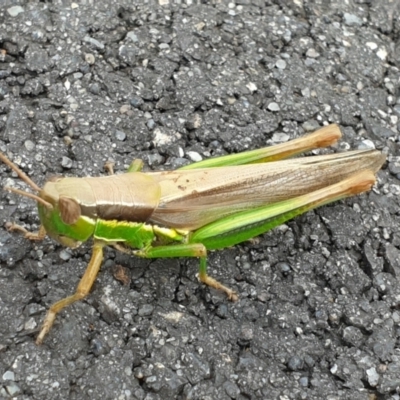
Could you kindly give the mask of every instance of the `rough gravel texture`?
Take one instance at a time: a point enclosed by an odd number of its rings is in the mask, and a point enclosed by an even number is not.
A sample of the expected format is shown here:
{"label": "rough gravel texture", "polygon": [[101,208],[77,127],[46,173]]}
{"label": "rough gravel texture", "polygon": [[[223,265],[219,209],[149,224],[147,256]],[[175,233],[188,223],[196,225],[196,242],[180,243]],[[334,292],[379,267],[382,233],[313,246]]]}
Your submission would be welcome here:
{"label": "rough gravel texture", "polygon": [[[190,162],[285,141],[333,121],[340,124],[345,135],[336,150],[374,146],[389,155],[373,192],[308,213],[253,241],[209,255],[210,274],[239,292],[240,298],[236,304],[196,281],[197,261],[186,259],[139,260],[108,249],[102,271],[89,298],[63,310],[42,346],[36,346],[33,339],[50,304],[72,293],[90,257],[90,243],[76,250],[66,249],[49,239],[32,244],[18,234],[0,230],[0,399],[240,399],[350,399],[355,400],[400,399],[400,157],[399,128],[400,7],[398,0],[358,1],[245,0],[197,5],[174,4],[137,5],[132,1],[52,2],[2,0],[0,11],[0,149],[40,185],[51,175],[85,176],[102,174],[105,161],[114,160],[120,172],[135,158],[143,158],[147,169],[172,169]],[[1,191],[0,222],[15,221],[34,231],[39,223],[34,201]],[[25,186],[4,166],[0,166],[1,185]]]}

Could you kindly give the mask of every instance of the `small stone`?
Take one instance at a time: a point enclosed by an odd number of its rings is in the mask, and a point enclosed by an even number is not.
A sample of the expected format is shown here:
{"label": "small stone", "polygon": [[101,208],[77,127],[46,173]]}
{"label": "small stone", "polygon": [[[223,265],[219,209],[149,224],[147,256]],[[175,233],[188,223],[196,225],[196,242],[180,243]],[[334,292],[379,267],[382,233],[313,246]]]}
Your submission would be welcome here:
{"label": "small stone", "polygon": [[130,103],[132,107],[137,108],[139,108],[144,102],[144,101],[141,97],[135,96],[130,99]]}
{"label": "small stone", "polygon": [[29,151],[31,151],[35,149],[35,144],[30,140],[26,140],[24,144],[26,149]]}
{"label": "small stone", "polygon": [[164,159],[161,155],[157,153],[158,154],[152,154],[148,155],[147,162],[149,166],[156,166],[161,165],[164,161]]}
{"label": "small stone", "polygon": [[275,143],[283,143],[288,141],[289,139],[289,135],[286,134],[281,132],[282,133],[274,133],[271,140]]}
{"label": "small stone", "polygon": [[62,159],[61,164],[63,168],[67,168],[68,169],[72,168],[73,163],[71,159],[65,156],[63,156]]}
{"label": "small stone", "polygon": [[368,382],[372,387],[376,387],[378,383],[379,379],[379,375],[376,370],[375,367],[373,367],[367,370],[366,371]]}
{"label": "small stone", "polygon": [[379,58],[383,61],[384,61],[387,59],[388,55],[388,52],[385,47],[384,49],[383,47],[379,49],[376,54],[378,57]]}
{"label": "small stone", "polygon": [[242,326],[239,336],[239,342],[243,343],[241,344],[248,343],[254,338],[254,331],[251,326]]}
{"label": "small stone", "polygon": [[304,361],[301,357],[297,356],[293,356],[289,359],[288,364],[288,366],[289,370],[294,371],[302,370],[304,366]]}
{"label": "small stone", "polygon": [[306,56],[310,58],[317,58],[321,55],[313,48],[309,49],[308,49],[306,53]]}
{"label": "small stone", "polygon": [[228,307],[224,304],[222,304],[217,308],[216,313],[220,318],[225,319],[227,318],[229,314],[228,311]]}
{"label": "small stone", "polygon": [[187,152],[187,155],[191,161],[195,162],[202,161],[202,158],[200,154],[196,152],[192,151],[188,151],[190,152]]}
{"label": "small stone", "polygon": [[93,83],[89,86],[89,90],[92,94],[97,95],[99,94],[101,89],[99,83],[95,82]]}
{"label": "small stone", "polygon": [[308,387],[309,383],[309,381],[308,377],[301,377],[299,381],[299,384],[303,387]]}
{"label": "small stone", "polygon": [[366,42],[366,46],[372,50],[374,50],[378,48],[378,45],[374,42]]}
{"label": "small stone", "polygon": [[284,262],[280,262],[276,264],[277,271],[278,269],[283,275],[288,274],[291,270],[290,265],[288,263]]}
{"label": "small stone", "polygon": [[24,324],[24,330],[29,331],[30,331],[36,328],[37,326],[37,324],[35,318],[29,318]]}
{"label": "small stone", "polygon": [[136,32],[131,31],[129,32],[128,32],[126,36],[133,42],[138,42],[139,40],[136,34],[134,33]]}
{"label": "small stone", "polygon": [[277,65],[275,66],[279,69],[285,69],[287,65],[286,61],[282,60],[278,60],[275,65]]}
{"label": "small stone", "polygon": [[357,147],[358,150],[375,149],[375,147],[374,143],[370,140],[366,139],[368,140],[363,140]]}
{"label": "small stone", "polygon": [[86,53],[85,56],[85,60],[89,65],[93,65],[95,62],[95,57],[94,55],[90,53]]}
{"label": "small stone", "polygon": [[178,132],[174,131],[170,131],[168,132],[162,129],[158,128],[154,129],[154,139],[153,137],[154,144],[157,148],[159,146],[170,145],[181,138],[181,134]]}
{"label": "small stone", "polygon": [[187,118],[186,124],[186,128],[190,130],[198,129],[201,125],[202,123],[202,119],[200,115],[196,113]]}
{"label": "small stone", "polygon": [[10,398],[14,398],[20,394],[22,393],[22,391],[16,383],[12,382],[12,383],[5,385],[5,387]]}
{"label": "small stone", "polygon": [[70,259],[71,257],[71,255],[69,251],[65,249],[64,249],[60,251],[59,256],[62,260],[66,261]]}
{"label": "small stone", "polygon": [[154,309],[154,307],[153,306],[149,304],[145,304],[139,309],[138,314],[141,316],[149,316],[153,313]]}
{"label": "small stone", "polygon": [[116,139],[120,141],[124,141],[126,139],[126,135],[125,132],[118,130],[115,133],[115,135]]}
{"label": "small stone", "polygon": [[305,121],[302,125],[302,128],[307,132],[312,132],[320,128],[318,121],[314,120],[307,120],[309,121]]}
{"label": "small stone", "polygon": [[257,91],[257,87],[253,82],[249,82],[246,86],[252,93],[256,91]]}
{"label": "small stone", "polygon": [[8,12],[10,16],[15,17],[19,14],[23,12],[24,12],[24,8],[20,6],[13,6],[9,8],[8,7],[7,12]]}
{"label": "small stone", "polygon": [[146,126],[147,126],[149,130],[153,130],[154,129],[156,125],[154,119],[150,119],[146,122]]}
{"label": "small stone", "polygon": [[9,370],[5,372],[2,377],[2,380],[5,381],[9,380],[10,381],[14,381],[15,379],[15,373],[12,371]]}
{"label": "small stone", "polygon": [[129,112],[131,108],[129,105],[126,104],[121,106],[119,112],[120,110],[120,114],[125,114]]}
{"label": "small stone", "polygon": [[362,343],[364,339],[364,337],[361,331],[361,330],[356,327],[352,326],[351,326],[344,328],[342,336],[345,342],[353,346],[361,346]]}
{"label": "small stone", "polygon": [[353,14],[348,13],[344,13],[343,20],[344,24],[348,26],[361,26],[362,24],[362,20],[357,16]]}
{"label": "small stone", "polygon": [[234,399],[238,398],[241,392],[239,388],[234,382],[226,381],[223,386],[225,391],[229,397],[229,398]]}
{"label": "small stone", "polygon": [[269,104],[268,103],[267,109],[268,107],[268,110],[275,112],[280,111],[280,107],[278,103],[274,102],[273,102]]}

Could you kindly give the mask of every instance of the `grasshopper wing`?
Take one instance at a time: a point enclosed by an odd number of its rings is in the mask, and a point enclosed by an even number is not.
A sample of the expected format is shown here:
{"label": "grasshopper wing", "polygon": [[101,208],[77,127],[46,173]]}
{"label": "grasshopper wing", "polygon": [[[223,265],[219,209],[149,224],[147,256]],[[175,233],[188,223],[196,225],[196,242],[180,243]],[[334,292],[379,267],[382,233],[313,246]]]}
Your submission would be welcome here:
{"label": "grasshopper wing", "polygon": [[286,200],[306,194],[341,181],[362,170],[370,170],[376,173],[384,162],[385,156],[378,151],[372,150],[362,150],[328,155],[307,157],[267,163],[201,169],[164,172],[149,173],[161,186],[161,196],[159,204],[150,218],[152,222],[175,228],[193,230],[231,214],[253,208]]}

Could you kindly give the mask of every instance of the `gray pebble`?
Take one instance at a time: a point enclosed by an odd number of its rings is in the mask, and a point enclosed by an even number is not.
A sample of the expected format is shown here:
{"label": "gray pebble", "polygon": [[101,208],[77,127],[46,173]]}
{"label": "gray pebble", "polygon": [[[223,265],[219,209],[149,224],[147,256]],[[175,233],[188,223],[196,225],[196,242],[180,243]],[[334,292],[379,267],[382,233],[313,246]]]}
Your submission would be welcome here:
{"label": "gray pebble", "polygon": [[85,60],[88,64],[93,65],[95,62],[95,56],[93,54],[89,53],[88,53],[86,54],[85,55]]}
{"label": "gray pebble", "polygon": [[154,120],[153,119],[149,119],[146,123],[147,126],[149,130],[153,130],[154,129],[156,125]]}
{"label": "gray pebble", "polygon": [[73,163],[71,159],[65,156],[63,156],[62,159],[61,164],[63,168],[67,168],[68,169],[72,168]]}
{"label": "gray pebble", "polygon": [[3,374],[2,379],[4,381],[8,381],[6,380],[13,381],[15,380],[15,373],[12,371],[8,370]]}
{"label": "gray pebble", "polygon": [[362,20],[357,16],[353,14],[348,13],[344,13],[343,20],[344,24],[348,26],[361,26],[362,24]]}
{"label": "gray pebble", "polygon": [[154,310],[154,307],[151,305],[145,304],[139,309],[138,314],[141,316],[148,316],[152,314]]}
{"label": "gray pebble", "polygon": [[16,383],[13,382],[6,385],[5,385],[8,395],[9,393],[10,398],[13,398],[18,395],[22,393],[22,391]]}
{"label": "gray pebble", "polygon": [[311,48],[307,50],[306,55],[307,57],[312,58],[317,58],[321,55],[313,48]]}
{"label": "gray pebble", "polygon": [[24,8],[20,6],[13,6],[9,8],[8,7],[7,11],[10,16],[14,17],[23,12],[24,12]]}
{"label": "gray pebble", "polygon": [[125,132],[118,130],[115,133],[115,135],[116,139],[120,141],[124,141],[126,139],[126,135]]}
{"label": "gray pebble", "polygon": [[194,162],[197,162],[202,160],[202,158],[200,154],[196,152],[192,151],[188,151],[190,152],[187,152],[187,155],[190,160]]}
{"label": "gray pebble", "polygon": [[375,367],[372,367],[367,370],[366,371],[368,382],[372,387],[373,387],[377,386],[379,379],[379,375],[377,372]]}
{"label": "gray pebble", "polygon": [[267,110],[278,112],[276,111],[280,111],[280,107],[277,102],[273,102],[269,104],[267,108],[269,109]]}
{"label": "gray pebble", "polygon": [[35,144],[30,140],[26,140],[24,144],[26,149],[29,151],[31,151],[35,149]]}
{"label": "gray pebble", "polygon": [[282,60],[278,60],[275,65],[277,65],[275,66],[279,69],[285,69],[287,65],[286,61]]}
{"label": "gray pebble", "polygon": [[70,253],[67,249],[64,249],[60,251],[59,256],[62,260],[66,261],[70,259],[71,258],[71,254]]}

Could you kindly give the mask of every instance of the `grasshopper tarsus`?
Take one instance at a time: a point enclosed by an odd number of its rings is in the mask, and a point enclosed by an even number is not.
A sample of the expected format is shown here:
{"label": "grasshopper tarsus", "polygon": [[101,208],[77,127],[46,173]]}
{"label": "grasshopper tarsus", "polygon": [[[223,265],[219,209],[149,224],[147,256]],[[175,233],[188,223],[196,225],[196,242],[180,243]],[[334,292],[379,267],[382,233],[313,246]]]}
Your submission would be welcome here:
{"label": "grasshopper tarsus", "polygon": [[104,165],[104,169],[108,172],[109,175],[114,175],[114,169],[115,163],[111,161],[107,161]]}
{"label": "grasshopper tarsus", "polygon": [[220,283],[220,282],[206,274],[199,273],[199,280],[203,283],[217,290],[226,294],[229,301],[235,302],[239,299],[237,293],[228,287]]}
{"label": "grasshopper tarsus", "polygon": [[46,315],[39,333],[37,337],[35,342],[37,345],[41,345],[44,339],[44,338],[50,330],[54,322],[57,315],[58,314],[49,310]]}

